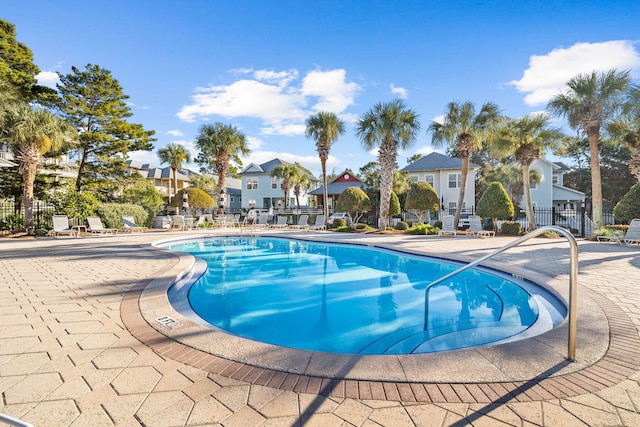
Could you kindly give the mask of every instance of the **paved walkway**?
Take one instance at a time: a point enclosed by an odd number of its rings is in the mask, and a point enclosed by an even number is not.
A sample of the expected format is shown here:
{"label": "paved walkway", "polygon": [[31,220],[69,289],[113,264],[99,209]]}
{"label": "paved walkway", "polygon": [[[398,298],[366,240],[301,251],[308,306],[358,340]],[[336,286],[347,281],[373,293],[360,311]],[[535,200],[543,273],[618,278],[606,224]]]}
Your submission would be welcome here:
{"label": "paved walkway", "polygon": [[[457,352],[424,359],[424,366],[403,365],[405,381],[351,379],[339,381],[302,374],[293,375],[224,359],[166,337],[171,334],[143,320],[147,306],[143,289],[159,281],[170,281],[183,258],[149,247],[149,243],[163,239],[209,234],[200,232],[153,232],[109,237],[0,239],[0,412],[38,426],[370,426],[539,426],[640,426],[640,248],[580,241],[578,348],[576,363],[565,363],[554,345],[563,329],[515,346],[500,346],[479,353]],[[461,236],[442,238],[430,236],[352,235],[324,232],[299,232],[292,235],[355,240],[365,243],[470,260],[512,241],[508,238],[482,239]],[[564,239],[535,239],[502,255],[495,261],[545,277],[564,293],[568,275],[568,245]],[[480,359],[491,361],[499,375],[510,376],[499,380],[469,369]]]}

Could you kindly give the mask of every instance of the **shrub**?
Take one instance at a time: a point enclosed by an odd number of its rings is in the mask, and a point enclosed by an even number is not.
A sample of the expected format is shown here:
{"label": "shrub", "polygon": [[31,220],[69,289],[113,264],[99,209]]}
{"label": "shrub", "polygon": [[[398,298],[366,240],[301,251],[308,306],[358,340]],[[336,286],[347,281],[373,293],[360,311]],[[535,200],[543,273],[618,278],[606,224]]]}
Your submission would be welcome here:
{"label": "shrub", "polygon": [[477,215],[483,218],[491,218],[495,227],[495,219],[508,219],[513,217],[514,213],[514,206],[508,194],[500,182],[492,182],[487,189],[482,195],[478,202],[476,212]]}
{"label": "shrub", "polygon": [[420,222],[424,223],[427,212],[432,211],[436,211],[440,209],[440,200],[437,194],[431,185],[423,181],[418,181],[411,186],[406,195],[405,205],[405,209],[409,209],[414,211],[418,217]]}
{"label": "shrub", "polygon": [[69,192],[62,194],[57,205],[58,209],[72,219],[84,220],[89,216],[95,216],[100,202],[94,194],[94,193],[86,191],[81,192],[73,191],[69,191]]}
{"label": "shrub", "polygon": [[10,231],[19,230],[24,230],[24,216],[20,214],[9,214],[4,219],[0,219],[0,229],[5,230],[12,230]]}
{"label": "shrub", "polygon": [[357,223],[355,226],[356,230],[365,230],[369,228],[368,224],[361,223]]}
{"label": "shrub", "polygon": [[333,220],[332,228],[337,228],[342,227],[347,225],[346,222],[346,220],[342,218],[337,218]]}
{"label": "shrub", "polygon": [[348,212],[353,219],[353,222],[357,223],[363,214],[371,209],[371,203],[367,194],[359,187],[348,187],[340,196],[336,205],[336,212]]}
{"label": "shrub", "polygon": [[137,225],[150,227],[153,219],[143,207],[135,204],[101,203],[97,209],[97,214],[102,220],[106,228],[122,228],[124,225],[122,220],[122,216],[132,216],[134,219]]}
{"label": "shrub", "polygon": [[198,188],[190,188],[181,189],[172,200],[171,205],[178,208],[183,206],[183,194],[186,192],[188,195],[188,204],[191,209],[215,208],[215,202],[213,198],[207,193],[203,190]]}
{"label": "shrub", "polygon": [[521,232],[521,223],[517,222],[506,221],[502,223],[501,231],[503,234],[510,235],[519,235]]}
{"label": "shrub", "polygon": [[626,233],[629,227],[628,225],[606,225],[599,229],[595,230],[591,238],[593,240],[597,240],[597,237],[602,236],[610,237],[615,236],[624,236]]}
{"label": "shrub", "polygon": [[442,222],[441,220],[437,220],[433,225],[435,227],[439,229],[442,229]]}
{"label": "shrub", "polygon": [[404,221],[399,221],[396,225],[396,229],[399,230],[406,230],[410,227],[408,227],[408,223]]}
{"label": "shrub", "polygon": [[399,201],[398,197],[394,191],[392,191],[390,197],[389,210],[388,214],[389,218],[391,218],[400,215],[401,211],[400,201]]}
{"label": "shrub", "polygon": [[355,230],[352,227],[344,225],[338,227],[334,230],[337,232],[351,232]]}
{"label": "shrub", "polygon": [[635,218],[640,218],[640,183],[636,183],[631,188],[614,207],[614,214],[616,221],[628,223]]}
{"label": "shrub", "polygon": [[410,228],[405,231],[405,233],[417,235],[436,235],[440,233],[440,228],[432,226],[428,224],[421,224]]}

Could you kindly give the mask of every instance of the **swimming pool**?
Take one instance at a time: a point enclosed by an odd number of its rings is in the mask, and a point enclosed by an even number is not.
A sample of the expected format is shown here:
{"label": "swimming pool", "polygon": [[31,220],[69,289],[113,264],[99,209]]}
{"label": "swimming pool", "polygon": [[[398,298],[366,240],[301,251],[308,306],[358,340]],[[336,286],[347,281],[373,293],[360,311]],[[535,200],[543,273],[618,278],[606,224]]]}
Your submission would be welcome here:
{"label": "swimming pool", "polygon": [[456,262],[352,244],[322,243],[280,238],[204,238],[165,245],[170,249],[189,253],[200,259],[194,279],[174,284],[169,293],[172,304],[198,322],[244,338],[290,348],[344,354],[406,354],[429,353],[485,346],[527,338],[544,332],[558,325],[566,315],[565,306],[548,291],[530,282],[502,273],[484,268],[467,271],[442,284],[430,287],[429,283],[460,267]]}

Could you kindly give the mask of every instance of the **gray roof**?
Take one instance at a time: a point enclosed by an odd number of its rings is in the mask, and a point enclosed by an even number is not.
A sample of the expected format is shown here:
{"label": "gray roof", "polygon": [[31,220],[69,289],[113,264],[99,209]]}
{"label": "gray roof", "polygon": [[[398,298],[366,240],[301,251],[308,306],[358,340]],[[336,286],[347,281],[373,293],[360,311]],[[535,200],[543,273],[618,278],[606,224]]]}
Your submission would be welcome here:
{"label": "gray roof", "polygon": [[[402,172],[421,171],[452,170],[462,168],[462,160],[459,158],[453,158],[435,152],[421,158],[415,162],[408,165],[401,170]],[[469,168],[480,168],[480,166],[471,162],[469,164]]]}
{"label": "gray roof", "polygon": [[[252,163],[242,170],[239,175],[264,174],[270,174],[278,166],[282,164],[287,164],[294,165],[290,163],[276,158],[274,159],[259,165]],[[317,182],[319,180],[311,174],[307,173],[307,177],[313,182]],[[253,166],[258,170],[249,170]]]}

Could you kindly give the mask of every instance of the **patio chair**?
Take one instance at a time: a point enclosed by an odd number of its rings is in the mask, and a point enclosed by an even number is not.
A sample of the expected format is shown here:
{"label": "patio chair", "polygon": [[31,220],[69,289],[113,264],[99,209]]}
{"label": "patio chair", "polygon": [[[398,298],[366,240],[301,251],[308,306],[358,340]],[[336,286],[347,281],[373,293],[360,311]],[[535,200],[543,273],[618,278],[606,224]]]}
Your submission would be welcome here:
{"label": "patio chair", "polygon": [[281,215],[279,215],[277,221],[277,223],[273,224],[271,224],[270,228],[278,228],[282,229],[283,228],[287,228],[288,224],[287,223],[287,216]]}
{"label": "patio chair", "polygon": [[53,230],[49,233],[55,238],[60,235],[68,235],[74,237],[79,236],[78,230],[74,230],[73,228],[69,227],[69,221],[67,215],[53,215],[52,219],[53,221]]}
{"label": "patio chair", "polygon": [[640,243],[640,219],[633,219],[630,223],[629,227],[625,235],[619,236],[598,236],[597,239],[598,242],[615,242],[619,244],[623,244],[624,243],[629,245],[635,243]]}
{"label": "patio chair", "polygon": [[314,224],[309,226],[309,229],[314,230],[324,230],[326,229],[325,220],[325,216],[323,215],[317,215],[316,219]]}
{"label": "patio chair", "polygon": [[482,227],[481,218],[476,215],[471,215],[468,217],[469,225],[468,231],[473,235],[480,237],[495,237],[495,231],[485,230]]}
{"label": "patio chair", "polygon": [[192,218],[189,220],[186,219],[184,215],[174,215],[172,218],[172,228],[175,228],[179,230],[191,230],[193,227],[193,222]]}
{"label": "patio chair", "polygon": [[290,225],[290,228],[295,229],[305,229],[309,228],[308,221],[309,215],[304,214],[306,215],[301,215],[299,219],[297,224],[294,224]]}
{"label": "patio chair", "polygon": [[454,216],[452,215],[444,215],[442,218],[442,228],[439,233],[440,236],[447,234],[453,234],[455,237],[457,234],[457,230],[454,224]]}
{"label": "patio chair", "polygon": [[200,215],[198,218],[197,222],[195,224],[195,228],[214,228],[214,223],[212,218],[209,222],[210,215]]}
{"label": "patio chair", "polygon": [[94,234],[117,234],[118,229],[114,228],[105,228],[100,218],[96,216],[87,217],[88,228],[87,231]]}
{"label": "patio chair", "polygon": [[135,220],[133,216],[122,216],[123,224],[124,224],[122,228],[121,227],[121,231],[126,232],[145,232],[147,231],[147,227],[139,226],[136,225]]}
{"label": "patio chair", "polygon": [[263,228],[267,228],[269,227],[268,220],[268,214],[266,213],[263,213],[259,214],[257,223],[254,222],[253,226],[256,227]]}

